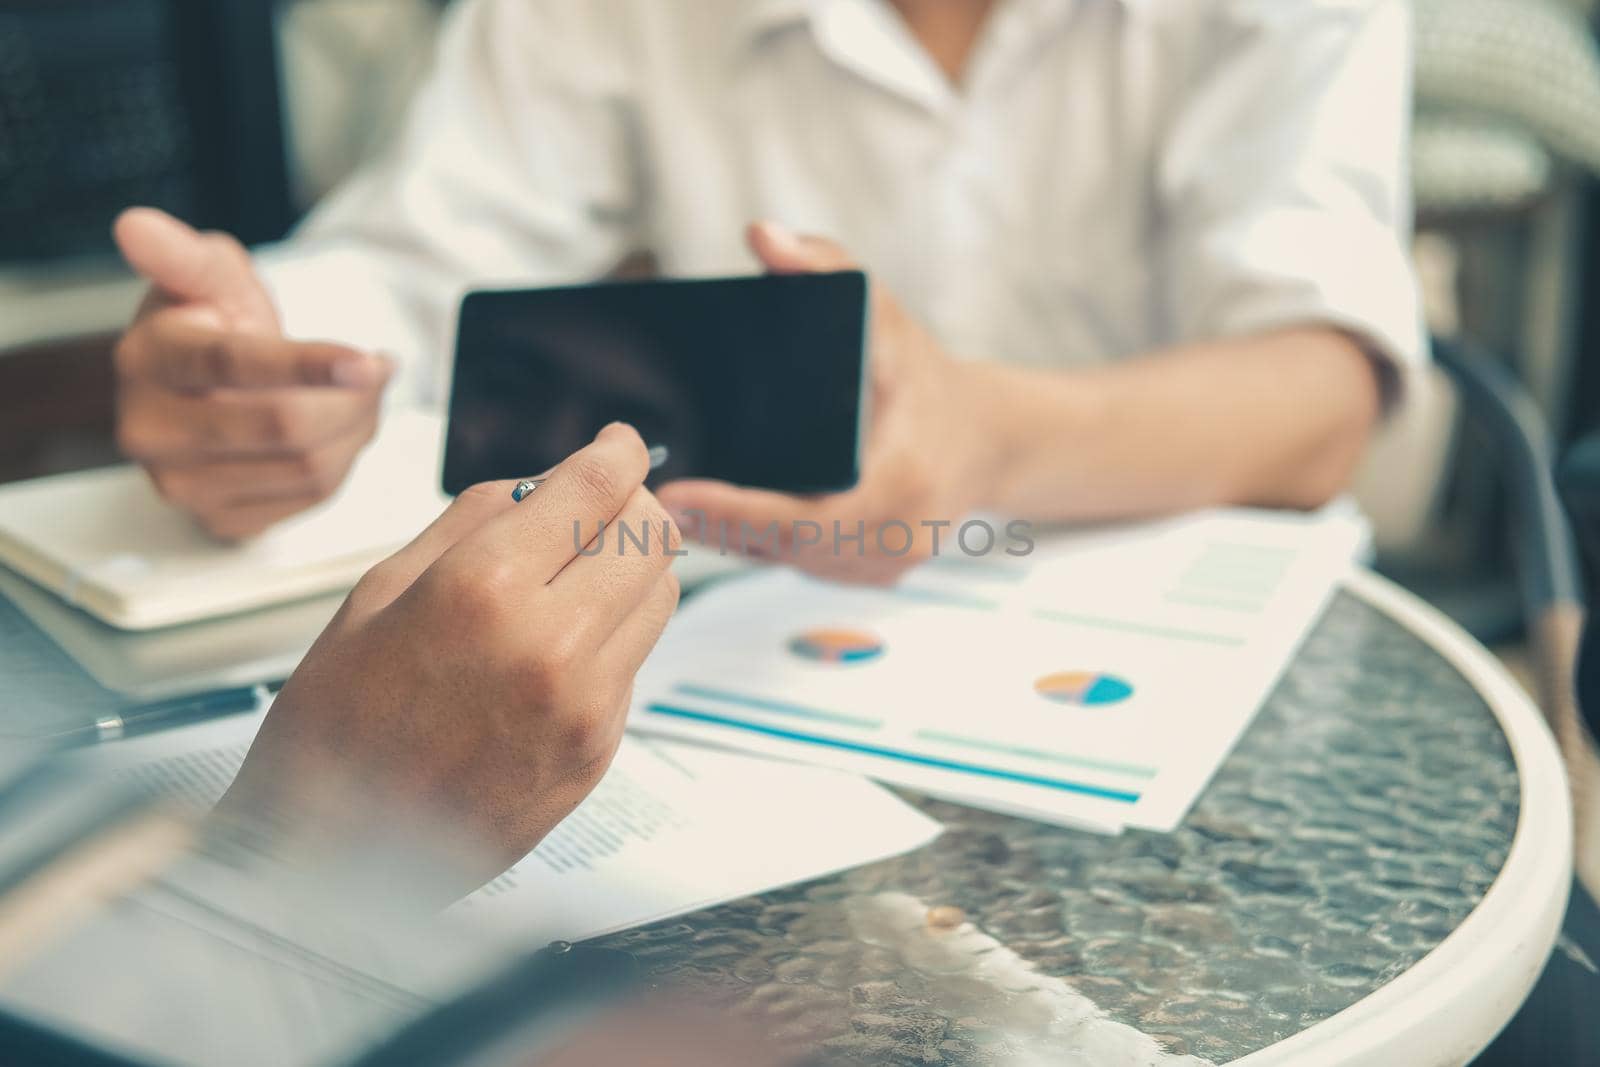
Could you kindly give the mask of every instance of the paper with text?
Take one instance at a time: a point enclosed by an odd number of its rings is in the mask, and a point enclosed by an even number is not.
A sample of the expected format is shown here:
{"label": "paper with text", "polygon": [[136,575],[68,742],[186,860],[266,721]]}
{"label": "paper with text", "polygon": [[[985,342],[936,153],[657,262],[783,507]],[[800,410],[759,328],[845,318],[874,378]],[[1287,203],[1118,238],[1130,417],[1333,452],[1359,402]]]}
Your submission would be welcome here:
{"label": "paper with text", "polygon": [[[648,739],[626,737],[604,779],[587,800],[523,861],[451,909],[452,916],[473,924],[487,924],[530,944],[594,937],[815,878],[910,851],[934,839],[943,827],[883,788],[861,778],[839,772]],[[251,716],[173,731],[110,746],[93,754],[119,772],[198,809],[208,808],[227,789],[247,751],[261,717]]]}

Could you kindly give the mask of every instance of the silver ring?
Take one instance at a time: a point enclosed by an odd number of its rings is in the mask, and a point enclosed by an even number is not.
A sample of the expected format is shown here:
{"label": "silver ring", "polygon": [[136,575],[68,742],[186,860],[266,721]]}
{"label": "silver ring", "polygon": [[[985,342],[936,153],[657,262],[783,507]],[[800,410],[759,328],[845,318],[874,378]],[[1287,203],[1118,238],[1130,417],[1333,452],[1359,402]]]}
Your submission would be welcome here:
{"label": "silver ring", "polygon": [[512,494],[514,501],[519,503],[534,492],[541,485],[541,480],[530,479],[519,482],[514,488]]}

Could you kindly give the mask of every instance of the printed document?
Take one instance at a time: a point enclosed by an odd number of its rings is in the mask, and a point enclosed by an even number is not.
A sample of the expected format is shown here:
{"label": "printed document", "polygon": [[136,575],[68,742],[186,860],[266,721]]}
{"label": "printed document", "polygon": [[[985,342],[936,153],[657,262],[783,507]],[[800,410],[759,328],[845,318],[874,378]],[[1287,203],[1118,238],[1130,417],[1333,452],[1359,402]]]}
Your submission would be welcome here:
{"label": "printed document", "polygon": [[[552,940],[576,941],[663,919],[901,854],[934,840],[941,826],[886,790],[861,778],[835,771],[694,748],[661,740],[628,737],[596,791],[522,862],[451,909],[464,922],[494,925],[502,934],[536,946]],[[115,771],[200,809],[211,806],[232,783],[261,719],[249,715],[102,747],[88,758],[107,761]]]}
{"label": "printed document", "polygon": [[1110,833],[1126,826],[1168,831],[1179,823],[1266,697],[1365,541],[1365,524],[1354,516],[1219,511],[1141,526],[1043,538],[1028,556],[944,557],[922,567],[894,589],[848,588],[777,570],[729,581],[691,600],[672,623],[637,684],[632,726],[638,730],[845,769],[981,807]]}

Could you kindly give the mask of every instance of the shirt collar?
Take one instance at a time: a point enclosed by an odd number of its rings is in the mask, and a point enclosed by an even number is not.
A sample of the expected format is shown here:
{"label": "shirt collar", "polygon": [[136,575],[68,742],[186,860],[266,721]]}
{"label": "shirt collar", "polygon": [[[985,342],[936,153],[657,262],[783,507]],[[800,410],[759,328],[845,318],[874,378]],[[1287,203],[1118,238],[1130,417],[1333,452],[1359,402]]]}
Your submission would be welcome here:
{"label": "shirt collar", "polygon": [[740,20],[740,39],[743,44],[752,45],[770,33],[804,22],[811,17],[814,0],[746,0]]}
{"label": "shirt collar", "polygon": [[[785,31],[806,27],[830,61],[938,115],[946,112],[959,99],[945,77],[917,47],[886,0],[746,0],[731,59],[738,65],[756,56],[759,46]],[[1071,14],[1087,3],[1135,4],[1139,0],[1003,0],[990,17],[996,20],[1002,48],[1016,50],[1018,41],[1040,39],[1065,25]]]}
{"label": "shirt collar", "polygon": [[[746,0],[740,23],[740,41],[747,46],[753,45],[771,33],[805,23],[811,19],[828,0]],[[1005,0],[1025,9],[1030,14],[1042,19],[1064,16],[1067,11],[1083,2],[1083,0]],[[1113,0],[1126,6],[1137,6],[1138,0]]]}

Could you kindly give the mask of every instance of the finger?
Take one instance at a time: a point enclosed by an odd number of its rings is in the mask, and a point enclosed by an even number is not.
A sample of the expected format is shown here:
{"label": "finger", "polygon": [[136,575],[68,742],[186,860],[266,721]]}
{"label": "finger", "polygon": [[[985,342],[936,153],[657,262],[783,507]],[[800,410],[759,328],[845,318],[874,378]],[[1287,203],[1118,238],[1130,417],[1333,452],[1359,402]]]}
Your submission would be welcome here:
{"label": "finger", "polygon": [[831,521],[841,498],[811,499],[762,490],[756,490],[710,480],[683,480],[665,485],[657,492],[660,501],[689,538],[704,544],[769,555],[768,545],[786,554],[793,545],[799,528],[799,540],[808,540],[811,530],[807,523],[821,527],[823,535],[832,535]]}
{"label": "finger", "polygon": [[117,374],[125,381],[142,381],[176,391],[196,392],[219,388],[335,387],[360,390],[381,387],[393,376],[391,361],[338,343],[297,341],[279,337],[210,328],[174,311],[164,311],[131,332],[116,349]]}
{"label": "finger", "polygon": [[553,579],[594,535],[600,523],[611,523],[643,484],[651,465],[646,447],[633,427],[611,423],[592,442],[556,467],[534,494],[515,507],[493,516],[478,530],[447,551],[439,564],[489,574],[514,575],[524,588],[542,587]]}
{"label": "finger", "polygon": [[794,561],[794,565],[803,572],[838,583],[875,587],[891,587],[926,557],[918,554],[889,555],[869,552],[859,555],[854,552],[818,551],[802,555]]}
{"label": "finger", "polygon": [[676,611],[680,597],[680,584],[676,575],[669,570],[658,575],[634,610],[615,630],[598,653],[598,661],[602,668],[617,677],[633,678],[657,643]]}
{"label": "finger", "polygon": [[635,491],[625,506],[549,584],[541,600],[541,609],[574,621],[579,647],[598,647],[637,609],[664,571],[669,569],[681,544],[681,536],[664,509],[649,491],[641,487]]}
{"label": "finger", "polygon": [[378,419],[375,412],[365,424],[325,445],[293,457],[256,460],[227,460],[153,465],[149,472],[159,491],[169,502],[190,510],[210,511],[307,495],[330,496],[340,487],[359,453],[372,440]]}
{"label": "finger", "polygon": [[689,539],[758,559],[788,563],[817,576],[854,584],[891,585],[929,554],[928,539],[919,521],[885,519],[882,499],[870,505],[868,495],[858,491],[814,499],[802,498],[717,483],[684,481],[663,486],[658,495]]}
{"label": "finger", "polygon": [[276,314],[244,248],[227,235],[201,233],[167,213],[152,208],[136,207],[123,212],[114,223],[113,236],[128,265],[169,298],[179,302],[205,302],[221,306],[239,326],[267,331],[276,328]]}
{"label": "finger", "polygon": [[125,454],[140,462],[180,464],[202,460],[292,458],[325,445],[369,424],[380,402],[376,391],[297,389],[254,391],[219,391],[200,397],[133,385],[124,389],[117,436]]}
{"label": "finger", "polygon": [[[520,507],[526,507],[532,514],[536,498],[544,498],[548,482],[520,506],[511,496],[518,480],[505,480],[474,485],[459,495],[438,519],[409,544],[380,566],[385,584],[392,582],[396,588],[405,588],[464,540],[495,518]],[[569,556],[573,551],[571,530],[557,530],[554,542],[566,537]]]}
{"label": "finger", "polygon": [[769,272],[783,274],[832,272],[857,269],[854,259],[838,244],[825,238],[799,235],[777,222],[762,221],[749,225],[746,235],[748,245]]}
{"label": "finger", "polygon": [[291,497],[228,508],[217,512],[196,516],[197,520],[210,535],[219,540],[230,542],[242,541],[255,537],[283,520],[307,510],[323,502],[323,498],[313,494],[306,494],[299,497]]}
{"label": "finger", "polygon": [[396,554],[379,566],[386,584],[392,582],[395,588],[408,587],[447,552],[494,517],[517,506],[511,494],[517,483],[514,479],[476,484],[459,494],[434,522]]}

